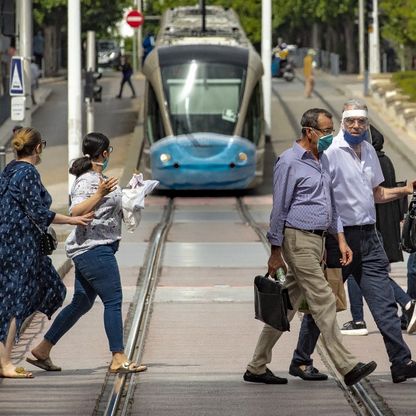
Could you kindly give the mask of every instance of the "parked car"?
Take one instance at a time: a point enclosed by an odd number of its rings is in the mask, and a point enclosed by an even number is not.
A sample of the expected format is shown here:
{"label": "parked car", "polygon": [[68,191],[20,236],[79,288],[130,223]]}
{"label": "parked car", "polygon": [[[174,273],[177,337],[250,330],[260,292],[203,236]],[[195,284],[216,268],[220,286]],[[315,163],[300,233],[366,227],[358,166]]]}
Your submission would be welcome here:
{"label": "parked car", "polygon": [[117,42],[113,40],[98,40],[96,45],[97,59],[98,67],[118,67],[120,64],[121,53],[120,48]]}

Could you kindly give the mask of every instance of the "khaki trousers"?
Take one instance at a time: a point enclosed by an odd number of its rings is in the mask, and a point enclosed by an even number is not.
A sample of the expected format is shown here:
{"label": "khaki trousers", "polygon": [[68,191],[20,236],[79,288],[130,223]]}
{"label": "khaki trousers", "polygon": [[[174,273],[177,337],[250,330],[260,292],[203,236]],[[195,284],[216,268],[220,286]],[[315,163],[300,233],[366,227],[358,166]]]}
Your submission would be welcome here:
{"label": "khaki trousers", "polygon": [[314,80],[314,76],[312,75],[305,77],[305,82],[304,95],[306,98],[310,98],[312,94],[314,87],[315,82]]}
{"label": "khaki trousers", "polygon": [[[289,292],[289,297],[295,310],[289,312],[288,319],[292,319],[296,312],[303,296],[304,296],[309,306],[310,311],[322,335],[324,343],[331,359],[340,373],[344,376],[359,362],[343,345],[341,335],[336,318],[336,302],[335,297],[323,273],[320,263],[323,257],[325,239],[318,235],[298,230],[286,228],[284,232],[283,255],[288,267],[286,286]],[[272,348],[283,333],[265,324],[258,340],[253,357],[246,369],[255,374],[263,374],[266,370],[266,365],[272,361]]]}

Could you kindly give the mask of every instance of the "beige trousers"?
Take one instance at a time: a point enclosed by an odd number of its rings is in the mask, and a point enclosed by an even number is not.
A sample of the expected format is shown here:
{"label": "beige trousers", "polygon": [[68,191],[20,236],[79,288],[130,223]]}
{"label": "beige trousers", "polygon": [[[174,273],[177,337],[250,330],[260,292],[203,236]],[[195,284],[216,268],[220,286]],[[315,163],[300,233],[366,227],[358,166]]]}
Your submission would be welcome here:
{"label": "beige trousers", "polygon": [[[357,363],[357,359],[343,346],[341,335],[336,318],[336,302],[335,297],[323,273],[320,263],[323,257],[324,247],[324,238],[318,235],[293,229],[286,228],[284,234],[283,255],[288,267],[286,286],[289,292],[289,296],[294,309],[288,313],[289,321],[294,317],[303,295],[309,306],[310,311],[322,335],[324,343],[331,359],[340,373],[345,376]],[[266,370],[266,365],[272,361],[272,348],[283,333],[265,324],[258,340],[253,357],[246,369],[255,374],[263,374]]]}
{"label": "beige trousers", "polygon": [[315,82],[314,80],[314,76],[312,75],[305,77],[305,82],[304,95],[306,98],[310,98],[312,94],[314,87]]}

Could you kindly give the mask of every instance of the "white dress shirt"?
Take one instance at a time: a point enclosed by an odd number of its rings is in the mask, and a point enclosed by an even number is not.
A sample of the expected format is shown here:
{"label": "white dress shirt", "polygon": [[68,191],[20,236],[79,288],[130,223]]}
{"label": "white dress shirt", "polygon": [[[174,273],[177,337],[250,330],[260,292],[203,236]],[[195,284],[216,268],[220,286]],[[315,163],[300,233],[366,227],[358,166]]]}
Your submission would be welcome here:
{"label": "white dress shirt", "polygon": [[341,219],[343,226],[363,225],[376,223],[376,214],[374,202],[373,189],[383,182],[384,178],[376,151],[371,144],[366,141],[361,142],[361,161],[357,156],[354,151],[344,138],[342,129],[334,139],[332,144],[325,152],[329,164],[328,169],[331,176],[335,198],[336,208],[337,212]]}

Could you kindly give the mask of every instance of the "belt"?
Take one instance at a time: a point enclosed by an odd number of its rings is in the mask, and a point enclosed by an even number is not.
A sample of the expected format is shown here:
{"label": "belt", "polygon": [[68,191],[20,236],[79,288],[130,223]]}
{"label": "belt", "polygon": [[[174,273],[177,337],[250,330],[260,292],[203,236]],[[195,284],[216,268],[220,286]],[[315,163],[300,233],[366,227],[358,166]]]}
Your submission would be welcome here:
{"label": "belt", "polygon": [[366,224],[365,225],[343,226],[344,230],[352,230],[367,231],[371,231],[375,229],[375,224]]}
{"label": "belt", "polygon": [[318,235],[323,237],[327,234],[327,230],[313,229],[312,230],[308,229],[301,229],[293,227],[286,226],[285,228],[292,229],[309,233]]}

